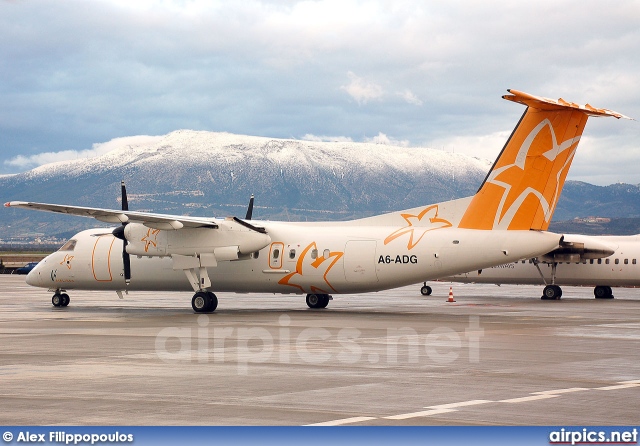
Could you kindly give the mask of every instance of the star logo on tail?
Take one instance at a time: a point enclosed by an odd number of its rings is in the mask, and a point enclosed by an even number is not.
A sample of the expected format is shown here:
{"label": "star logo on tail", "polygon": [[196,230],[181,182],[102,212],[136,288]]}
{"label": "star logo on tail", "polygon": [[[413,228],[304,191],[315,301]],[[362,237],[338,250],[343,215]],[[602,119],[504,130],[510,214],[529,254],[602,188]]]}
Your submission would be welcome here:
{"label": "star logo on tail", "polygon": [[[505,166],[495,169],[486,181],[504,189],[493,223],[494,229],[507,229],[525,203],[531,196],[535,197],[535,206],[541,206],[545,222],[549,222],[560,194],[560,190],[576,151],[580,136],[558,143],[554,129],[549,119],[544,119],[531,131],[524,141],[514,162]],[[551,149],[543,153],[542,157],[528,156],[533,143],[539,135],[549,138],[551,145]],[[548,135],[541,135],[544,129],[548,129]],[[548,178],[541,174],[545,172],[550,172]]]}

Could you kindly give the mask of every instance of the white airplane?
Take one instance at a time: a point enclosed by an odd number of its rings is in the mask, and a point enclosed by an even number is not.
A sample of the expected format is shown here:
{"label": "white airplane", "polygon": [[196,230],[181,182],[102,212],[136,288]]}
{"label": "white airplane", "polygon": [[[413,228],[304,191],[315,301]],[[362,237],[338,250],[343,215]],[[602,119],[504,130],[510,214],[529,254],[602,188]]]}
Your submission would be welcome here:
{"label": "white airplane", "polygon": [[[465,283],[515,284],[530,285],[545,284],[542,299],[560,299],[563,293],[559,285],[576,286],[593,286],[595,298],[613,298],[612,287],[640,287],[640,235],[630,236],[600,236],[566,235],[559,248],[536,258],[514,262],[461,274],[441,278],[440,280]],[[431,294],[431,289],[425,283],[421,290],[422,295]]]}
{"label": "white airplane", "polygon": [[109,223],[121,223],[116,229],[93,229],[78,233],[59,250],[45,258],[27,277],[28,284],[53,290],[53,306],[69,305],[67,290],[115,290],[122,299],[122,293],[135,290],[176,291],[193,289],[192,308],[197,313],[214,311],[219,301],[212,291],[306,294],[306,304],[312,308],[325,308],[331,298],[330,294],[371,292],[413,284],[425,278],[429,280],[538,256],[556,249],[562,242],[562,235],[546,232],[579,141],[589,116],[625,117],[610,110],[545,98],[511,90],[503,98],[526,105],[526,110],[476,195],[470,197],[347,222],[292,223],[288,222],[248,221],[233,217],[222,219],[129,211],[124,186],[121,210],[14,201],[4,205],[90,217]]}

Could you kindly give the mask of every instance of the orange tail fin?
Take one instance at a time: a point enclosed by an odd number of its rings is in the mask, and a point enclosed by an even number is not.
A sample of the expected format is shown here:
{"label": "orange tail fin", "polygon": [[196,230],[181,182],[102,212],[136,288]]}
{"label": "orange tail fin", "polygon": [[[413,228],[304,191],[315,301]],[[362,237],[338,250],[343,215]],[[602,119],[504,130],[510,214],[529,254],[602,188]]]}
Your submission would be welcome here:
{"label": "orange tail fin", "polygon": [[559,99],[557,101],[509,89],[509,94],[502,98],[527,105],[526,110],[463,216],[458,227],[471,229],[546,230],[550,222],[585,125],[589,116],[613,116],[617,118],[627,117],[607,109],[597,109],[589,105],[582,106]]}

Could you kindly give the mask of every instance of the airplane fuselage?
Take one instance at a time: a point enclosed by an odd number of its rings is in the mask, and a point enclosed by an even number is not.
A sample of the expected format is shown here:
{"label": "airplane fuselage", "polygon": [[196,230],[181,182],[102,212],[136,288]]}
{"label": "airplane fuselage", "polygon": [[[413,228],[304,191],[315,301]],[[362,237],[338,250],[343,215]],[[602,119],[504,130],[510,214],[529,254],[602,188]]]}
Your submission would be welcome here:
{"label": "airplane fuselage", "polygon": [[[217,291],[286,293],[320,293],[333,294],[375,291],[413,284],[426,278],[434,279],[467,270],[486,267],[538,255],[555,248],[559,241],[560,235],[539,231],[486,231],[446,228],[425,232],[419,239],[412,232],[390,239],[390,235],[398,232],[398,227],[348,225],[336,223],[311,224],[303,223],[259,222],[269,233],[271,241],[266,247],[235,260],[217,262],[217,266],[206,268],[212,284],[211,288]],[[28,284],[50,289],[127,290],[192,290],[192,285],[171,256],[131,256],[132,279],[129,285],[125,285],[122,255],[122,241],[113,236],[110,228],[83,231],[75,236],[73,250],[60,250],[45,258],[27,277]],[[150,244],[154,243],[152,237],[146,237]]]}
{"label": "airplane fuselage", "polygon": [[[577,262],[559,262],[556,269],[555,285],[581,286],[640,287],[640,236],[603,236],[595,238],[613,247],[616,251],[609,257],[597,259],[588,259]],[[552,266],[547,263],[540,263],[539,267],[544,277],[544,281],[532,260],[513,262],[443,278],[440,280],[469,283],[518,284],[537,285],[546,282],[551,284]]]}

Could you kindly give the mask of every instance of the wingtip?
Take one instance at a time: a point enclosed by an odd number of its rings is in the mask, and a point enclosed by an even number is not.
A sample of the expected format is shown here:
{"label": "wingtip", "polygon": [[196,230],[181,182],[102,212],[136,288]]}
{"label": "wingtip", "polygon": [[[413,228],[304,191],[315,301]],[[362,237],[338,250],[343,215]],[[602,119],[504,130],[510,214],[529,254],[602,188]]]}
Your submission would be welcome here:
{"label": "wingtip", "polygon": [[11,202],[7,202],[3,205],[6,207],[11,207]]}

